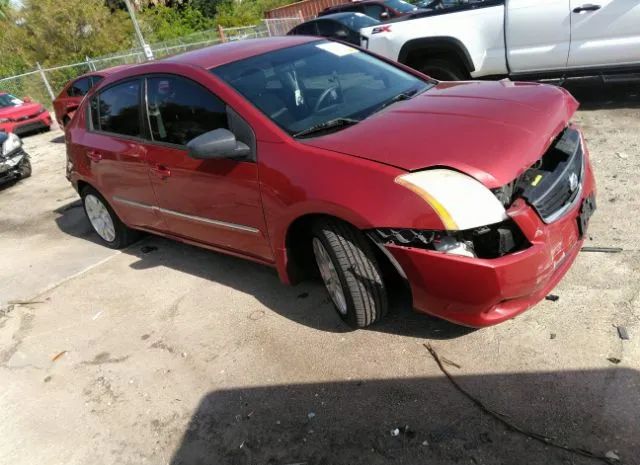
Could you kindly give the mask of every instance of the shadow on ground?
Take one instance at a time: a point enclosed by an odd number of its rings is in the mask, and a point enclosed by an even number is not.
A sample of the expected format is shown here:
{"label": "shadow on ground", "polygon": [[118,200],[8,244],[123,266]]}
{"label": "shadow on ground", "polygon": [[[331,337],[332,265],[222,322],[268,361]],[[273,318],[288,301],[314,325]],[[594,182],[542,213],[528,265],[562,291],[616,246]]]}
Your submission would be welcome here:
{"label": "shadow on ground", "polygon": [[[453,464],[560,464],[575,465],[605,463],[548,446],[509,429],[485,413],[455,389],[445,377],[434,377],[256,387],[214,391],[205,396],[194,414],[171,461],[171,465],[229,464],[234,465],[267,464],[343,465],[410,464],[448,465]],[[640,418],[639,371],[613,368],[604,370],[471,376],[454,375],[461,385],[489,407],[523,429],[541,434],[573,448],[589,449],[600,455],[615,451],[626,465],[635,464],[640,454]],[[425,364],[434,363],[425,350]],[[396,437],[390,433],[396,428],[400,430]],[[473,368],[463,366],[459,373]]]}
{"label": "shadow on ground", "polygon": [[[322,284],[318,281],[306,282],[294,287],[282,285],[274,269],[252,262],[154,236],[148,237],[122,251],[138,258],[131,267],[139,270],[161,266],[166,267],[206,279],[254,296],[264,305],[275,312],[295,322],[320,330],[332,332],[346,332],[350,330],[337,315]],[[450,339],[466,335],[475,330],[456,325],[411,311],[410,295],[399,282],[391,290],[391,310],[384,320],[368,329],[374,331],[431,339]],[[100,242],[86,218],[81,202],[77,200],[54,210],[58,215],[55,221],[60,230],[70,235],[96,243]],[[158,247],[149,253],[148,246]]]}
{"label": "shadow on ground", "polygon": [[640,81],[625,83],[604,83],[598,79],[590,79],[586,80],[569,80],[562,86],[570,91],[575,98],[579,101],[581,110],[622,109],[627,109],[640,108]]}

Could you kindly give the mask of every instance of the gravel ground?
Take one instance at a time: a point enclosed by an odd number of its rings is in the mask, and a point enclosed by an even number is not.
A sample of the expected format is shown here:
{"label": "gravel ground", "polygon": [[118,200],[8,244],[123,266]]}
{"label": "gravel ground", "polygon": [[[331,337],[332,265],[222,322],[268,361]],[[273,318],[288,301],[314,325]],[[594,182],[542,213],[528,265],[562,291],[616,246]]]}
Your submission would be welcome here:
{"label": "gravel ground", "polygon": [[[295,287],[281,286],[273,269],[151,236],[119,253],[99,246],[64,175],[64,142],[59,131],[28,137],[24,141],[33,158],[34,176],[0,190],[0,439],[0,462],[10,464],[319,464],[591,464],[599,461],[546,445],[505,427],[469,400],[446,379],[422,344],[430,343],[440,355],[460,366],[444,365],[467,392],[520,428],[546,436],[563,445],[621,457],[624,464],[640,464],[640,222],[638,215],[640,192],[640,98],[637,84],[616,87],[576,83],[570,88],[583,104],[575,120],[584,128],[596,171],[599,208],[591,222],[588,245],[624,248],[620,254],[583,253],[555,291],[559,301],[545,301],[512,321],[484,330],[469,330],[409,312],[400,302],[385,321],[366,330],[348,331],[335,314],[321,285],[311,282]],[[625,325],[631,340],[620,340],[617,325]]]}

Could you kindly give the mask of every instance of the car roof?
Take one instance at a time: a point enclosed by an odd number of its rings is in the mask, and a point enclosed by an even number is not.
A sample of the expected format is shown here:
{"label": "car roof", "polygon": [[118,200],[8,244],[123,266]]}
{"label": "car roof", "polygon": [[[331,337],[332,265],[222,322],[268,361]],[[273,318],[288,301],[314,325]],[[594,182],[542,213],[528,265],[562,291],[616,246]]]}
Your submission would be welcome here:
{"label": "car roof", "polygon": [[68,82],[74,82],[80,79],[90,76],[105,76],[109,74],[129,68],[135,65],[130,64],[121,64],[123,65],[118,65],[111,67],[95,71],[91,71],[76,77]]}
{"label": "car roof", "polygon": [[221,65],[277,50],[289,47],[319,40],[317,37],[299,36],[283,36],[267,38],[241,40],[219,44],[184,53],[160,60],[161,63],[170,63],[185,64],[210,69]]}

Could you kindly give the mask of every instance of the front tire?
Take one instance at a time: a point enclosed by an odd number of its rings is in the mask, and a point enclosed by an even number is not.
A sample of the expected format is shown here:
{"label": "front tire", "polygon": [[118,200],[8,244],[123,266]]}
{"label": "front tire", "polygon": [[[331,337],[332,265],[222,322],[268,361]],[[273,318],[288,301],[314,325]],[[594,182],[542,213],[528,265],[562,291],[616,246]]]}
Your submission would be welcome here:
{"label": "front tire", "polygon": [[30,177],[32,174],[32,168],[29,157],[25,155],[25,157],[21,162],[19,169],[20,179],[24,179]]}
{"label": "front tire", "polygon": [[109,247],[115,249],[120,249],[126,247],[138,239],[138,232],[126,226],[118,217],[105,199],[96,190],[91,187],[86,187],[81,193],[82,202],[86,214],[93,229],[98,235],[104,244]]}
{"label": "front tire", "polygon": [[459,81],[468,79],[467,73],[456,62],[446,59],[431,59],[424,62],[420,68],[421,72],[435,79],[442,81]]}
{"label": "front tire", "polygon": [[314,256],[326,288],[340,317],[352,327],[362,328],[370,325],[381,319],[387,313],[388,303],[387,294],[381,271],[371,246],[361,232],[344,222],[333,219],[319,220],[314,226],[312,243]]}

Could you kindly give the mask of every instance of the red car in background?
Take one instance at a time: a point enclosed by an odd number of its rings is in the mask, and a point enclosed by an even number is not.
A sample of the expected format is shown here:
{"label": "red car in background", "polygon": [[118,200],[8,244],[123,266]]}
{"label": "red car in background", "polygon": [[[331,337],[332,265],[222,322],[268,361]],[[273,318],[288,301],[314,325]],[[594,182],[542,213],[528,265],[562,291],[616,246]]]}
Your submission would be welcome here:
{"label": "red car in background", "polygon": [[28,133],[40,131],[48,131],[52,124],[52,120],[48,111],[40,104],[32,101],[28,98],[22,100],[10,94],[0,92],[0,131],[9,132],[21,135]]}
{"label": "red car in background", "polygon": [[85,74],[67,82],[67,83],[53,102],[56,119],[60,127],[65,127],[72,118],[80,103],[89,90],[97,84],[108,74],[127,67],[129,65],[120,65],[110,68]]}
{"label": "red car in background", "polygon": [[300,35],[226,43],[111,73],[86,96],[67,128],[67,176],[80,195],[90,223],[107,247],[122,248],[134,240],[139,229],[275,267],[283,283],[293,283],[318,272],[341,318],[359,328],[381,320],[388,308],[388,276],[395,274],[409,282],[415,309],[461,324],[482,327],[508,320],[536,304],[560,281],[578,255],[595,205],[595,182],[584,137],[570,121],[579,104],[566,90],[542,84],[507,82],[438,82],[414,70],[342,43]]}

